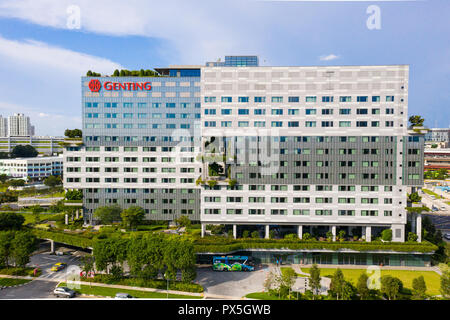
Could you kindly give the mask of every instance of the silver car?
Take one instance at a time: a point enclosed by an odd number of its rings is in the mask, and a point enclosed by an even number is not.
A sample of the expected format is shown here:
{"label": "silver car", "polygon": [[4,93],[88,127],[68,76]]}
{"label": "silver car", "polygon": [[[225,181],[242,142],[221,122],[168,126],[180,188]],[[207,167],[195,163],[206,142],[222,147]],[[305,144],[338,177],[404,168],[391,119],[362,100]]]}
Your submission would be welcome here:
{"label": "silver car", "polygon": [[75,291],[72,290],[66,287],[58,287],[56,288],[55,288],[54,292],[53,292],[56,297],[62,297],[71,298],[75,296]]}
{"label": "silver car", "polygon": [[134,297],[127,293],[116,293],[115,298],[116,299],[133,299]]}

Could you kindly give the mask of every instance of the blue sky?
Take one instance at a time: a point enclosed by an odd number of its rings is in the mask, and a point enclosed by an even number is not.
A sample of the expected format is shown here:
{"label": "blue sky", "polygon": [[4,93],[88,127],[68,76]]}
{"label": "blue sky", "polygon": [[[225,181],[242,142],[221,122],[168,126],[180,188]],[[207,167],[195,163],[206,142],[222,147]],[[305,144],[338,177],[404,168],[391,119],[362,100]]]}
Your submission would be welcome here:
{"label": "blue sky", "polygon": [[[81,127],[81,98],[80,77],[89,69],[108,74],[117,68],[144,69],[177,64],[202,64],[230,54],[257,54],[263,65],[332,65],[410,64],[409,114],[421,114],[429,127],[450,127],[450,22],[450,0],[400,1],[327,1],[273,1],[237,0],[222,1],[206,0],[125,1],[99,0],[0,0],[0,115],[7,116],[15,112],[23,112],[30,115],[39,135],[62,135],[65,128]],[[381,30],[369,30],[366,25],[368,5],[378,5],[381,11]],[[73,5],[80,7],[80,29],[68,29],[67,22],[71,18],[66,9]]]}

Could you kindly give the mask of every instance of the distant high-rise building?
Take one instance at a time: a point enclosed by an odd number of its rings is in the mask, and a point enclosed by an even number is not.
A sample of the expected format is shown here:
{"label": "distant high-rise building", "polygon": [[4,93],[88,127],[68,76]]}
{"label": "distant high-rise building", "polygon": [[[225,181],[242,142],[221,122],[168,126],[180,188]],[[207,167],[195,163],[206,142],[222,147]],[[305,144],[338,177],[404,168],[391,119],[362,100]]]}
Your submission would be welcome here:
{"label": "distant high-rise building", "polygon": [[8,133],[7,126],[7,118],[3,118],[0,114],[0,137],[6,137]]}
{"label": "distant high-rise building", "polygon": [[30,136],[34,135],[34,126],[31,125],[29,117],[24,115],[24,114],[19,113],[15,113],[13,116],[9,116],[8,119],[7,127],[8,131],[7,132],[7,136]]}

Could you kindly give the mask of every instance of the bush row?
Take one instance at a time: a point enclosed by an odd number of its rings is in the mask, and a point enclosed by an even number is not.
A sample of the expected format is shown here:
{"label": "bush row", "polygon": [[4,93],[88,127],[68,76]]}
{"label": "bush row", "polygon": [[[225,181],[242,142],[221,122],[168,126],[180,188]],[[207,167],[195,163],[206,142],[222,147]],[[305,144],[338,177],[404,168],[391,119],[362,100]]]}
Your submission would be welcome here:
{"label": "bush row", "polygon": [[[112,275],[106,274],[96,274],[94,278],[81,278],[81,281],[85,281],[109,284],[122,285],[139,287],[148,288],[163,289],[167,289],[167,280],[149,280],[141,278],[132,278],[132,277],[117,279]],[[199,293],[203,292],[203,288],[201,285],[193,283],[185,283],[177,281],[169,281],[169,290],[174,290],[179,291]]]}

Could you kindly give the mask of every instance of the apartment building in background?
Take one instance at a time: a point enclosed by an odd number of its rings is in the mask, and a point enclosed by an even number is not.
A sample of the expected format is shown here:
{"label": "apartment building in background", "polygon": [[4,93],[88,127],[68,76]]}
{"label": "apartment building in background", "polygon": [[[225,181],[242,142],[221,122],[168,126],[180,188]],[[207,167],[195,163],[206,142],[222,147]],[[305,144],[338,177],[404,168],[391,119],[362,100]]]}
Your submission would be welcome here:
{"label": "apartment building in background", "polygon": [[[248,225],[258,229],[265,238],[271,230],[289,229],[299,235],[332,232],[333,238],[343,229],[347,235],[360,234],[368,241],[383,229],[392,228],[394,241],[404,242],[407,219],[407,193],[423,186],[423,159],[424,137],[408,130],[408,89],[409,67],[405,65],[376,66],[262,67],[255,56],[227,56],[224,62],[207,62],[205,66],[176,66],[155,69],[160,77],[82,77],[83,142],[69,144],[64,151],[64,188],[69,189],[83,189],[85,218],[90,222],[94,221],[92,214],[98,206],[117,204],[123,208],[136,205],[145,208],[147,219],[171,221],[183,214],[202,223],[202,236],[207,224],[225,224],[237,238]],[[420,239],[421,219],[419,215],[412,217]]]}
{"label": "apartment building in background", "polygon": [[35,130],[34,126],[31,125],[30,118],[27,116],[21,113],[16,113],[13,115],[8,117],[7,124],[7,136],[32,136],[35,134]]}

